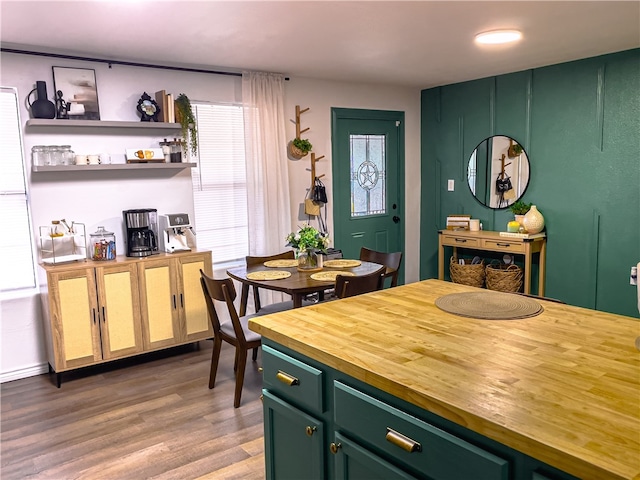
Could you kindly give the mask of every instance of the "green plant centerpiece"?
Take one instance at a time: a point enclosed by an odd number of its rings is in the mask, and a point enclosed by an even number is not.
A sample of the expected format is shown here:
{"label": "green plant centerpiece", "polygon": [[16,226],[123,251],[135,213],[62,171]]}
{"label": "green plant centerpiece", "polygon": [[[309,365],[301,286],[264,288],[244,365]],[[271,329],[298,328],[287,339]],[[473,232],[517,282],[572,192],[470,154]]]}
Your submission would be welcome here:
{"label": "green plant centerpiece", "polygon": [[196,122],[190,101],[188,97],[184,93],[180,93],[175,101],[176,120],[181,124],[182,135],[184,143],[189,143],[191,153],[196,156],[198,143]]}
{"label": "green plant centerpiece", "polygon": [[532,204],[530,203],[526,203],[520,200],[518,200],[509,206],[510,209],[514,215],[525,215],[530,209]]}
{"label": "green plant centerpiece", "polygon": [[523,153],[523,147],[517,143],[513,143],[508,149],[508,153],[507,153],[509,158],[514,158]]}
{"label": "green plant centerpiece", "polygon": [[286,246],[290,246],[297,251],[298,265],[298,270],[309,272],[321,270],[323,261],[322,253],[325,253],[329,243],[329,239],[327,233],[322,233],[308,224],[287,235],[286,240]]}
{"label": "green plant centerpiece", "polygon": [[311,143],[306,139],[302,139],[297,137],[290,142],[290,146],[289,150],[291,155],[295,158],[299,159],[307,155],[313,148]]}

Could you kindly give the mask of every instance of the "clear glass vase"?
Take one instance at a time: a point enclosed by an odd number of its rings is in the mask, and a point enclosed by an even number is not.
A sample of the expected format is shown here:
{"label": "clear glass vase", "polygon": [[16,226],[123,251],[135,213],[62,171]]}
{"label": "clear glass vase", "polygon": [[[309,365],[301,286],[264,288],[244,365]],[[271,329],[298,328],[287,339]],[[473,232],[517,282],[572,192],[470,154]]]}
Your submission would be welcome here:
{"label": "clear glass vase", "polygon": [[321,270],[323,267],[323,255],[318,251],[310,249],[306,250],[302,250],[298,252],[298,270],[305,272],[312,272]]}

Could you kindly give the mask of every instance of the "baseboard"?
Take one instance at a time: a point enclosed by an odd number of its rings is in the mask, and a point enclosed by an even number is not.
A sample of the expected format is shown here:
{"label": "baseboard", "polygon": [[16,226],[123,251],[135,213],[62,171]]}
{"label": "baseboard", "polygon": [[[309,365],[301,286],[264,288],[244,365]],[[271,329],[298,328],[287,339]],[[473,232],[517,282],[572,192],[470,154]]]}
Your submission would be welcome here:
{"label": "baseboard", "polygon": [[0,383],[3,383],[29,377],[43,374],[49,372],[48,364],[44,362],[44,364],[23,368],[0,374]]}

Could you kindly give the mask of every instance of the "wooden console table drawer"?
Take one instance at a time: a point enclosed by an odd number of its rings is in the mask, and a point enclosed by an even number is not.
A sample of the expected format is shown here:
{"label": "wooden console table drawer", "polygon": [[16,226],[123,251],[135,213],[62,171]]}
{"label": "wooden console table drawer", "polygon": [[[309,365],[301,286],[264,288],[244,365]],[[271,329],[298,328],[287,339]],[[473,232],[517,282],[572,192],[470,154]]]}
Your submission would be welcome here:
{"label": "wooden console table drawer", "polygon": [[447,236],[442,239],[444,245],[452,246],[456,247],[477,248],[481,246],[481,240],[476,238],[469,238],[454,236]]}
{"label": "wooden console table drawer", "polygon": [[502,241],[500,240],[482,240],[482,245],[483,249],[493,251],[501,251],[513,253],[525,253],[525,244],[521,243],[514,243],[507,240]]}

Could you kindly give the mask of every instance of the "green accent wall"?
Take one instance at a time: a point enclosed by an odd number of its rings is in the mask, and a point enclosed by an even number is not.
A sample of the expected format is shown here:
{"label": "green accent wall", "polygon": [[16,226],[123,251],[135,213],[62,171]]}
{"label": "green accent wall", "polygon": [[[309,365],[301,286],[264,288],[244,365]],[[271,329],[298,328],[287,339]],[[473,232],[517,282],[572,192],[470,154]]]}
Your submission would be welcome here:
{"label": "green accent wall", "polygon": [[[613,54],[424,90],[421,97],[422,141],[421,255],[420,278],[437,278],[438,230],[445,228],[447,214],[464,213],[480,219],[485,230],[506,230],[506,223],[513,217],[509,209],[493,210],[480,204],[472,195],[466,183],[467,160],[479,142],[492,135],[508,135],[525,147],[531,166],[531,179],[522,200],[535,204],[544,216],[548,240],[546,286],[546,296],[560,299],[570,304],[630,316],[638,316],[636,287],[629,284],[630,268],[640,260],[640,48]],[[447,192],[447,179],[455,179],[455,192]],[[533,287],[537,289],[537,271],[534,271]]]}

